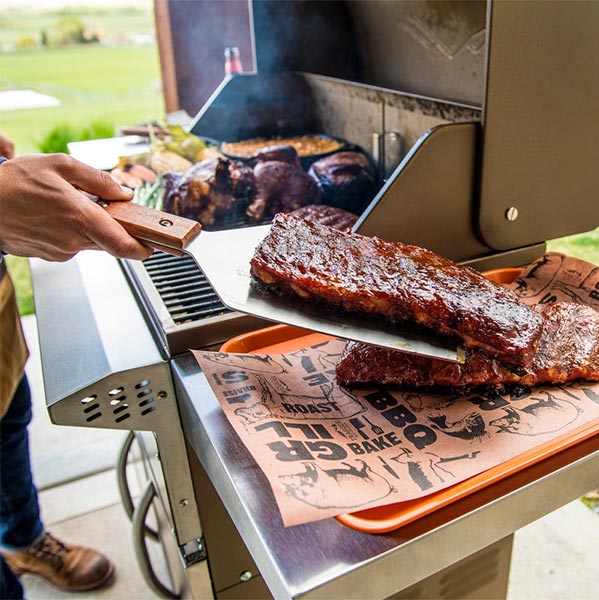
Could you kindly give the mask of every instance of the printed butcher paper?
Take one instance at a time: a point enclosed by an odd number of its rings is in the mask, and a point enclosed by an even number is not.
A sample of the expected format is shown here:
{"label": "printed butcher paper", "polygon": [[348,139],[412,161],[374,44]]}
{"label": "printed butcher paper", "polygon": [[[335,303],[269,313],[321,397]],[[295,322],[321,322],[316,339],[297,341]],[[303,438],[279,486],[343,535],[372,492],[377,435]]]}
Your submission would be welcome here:
{"label": "printed butcher paper", "polygon": [[[341,340],[319,335],[318,343],[277,354],[238,354],[222,352],[193,351],[228,420],[269,481],[286,527],[375,507],[421,498],[456,484],[561,437],[590,427],[599,432],[599,384],[581,381],[568,385],[516,387],[509,393],[426,391],[396,387],[342,387],[335,381],[335,366],[346,344]],[[552,252],[533,262],[510,286],[528,303],[563,301],[587,304],[599,311],[599,267]]]}

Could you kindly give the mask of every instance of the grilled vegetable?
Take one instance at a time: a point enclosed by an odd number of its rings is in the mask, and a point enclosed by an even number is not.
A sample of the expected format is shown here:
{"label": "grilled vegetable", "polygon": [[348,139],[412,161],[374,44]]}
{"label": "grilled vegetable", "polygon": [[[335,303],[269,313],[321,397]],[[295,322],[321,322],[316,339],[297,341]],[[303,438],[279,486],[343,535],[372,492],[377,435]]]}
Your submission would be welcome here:
{"label": "grilled vegetable", "polygon": [[155,183],[157,179],[157,175],[155,171],[143,165],[139,164],[130,164],[125,166],[124,170],[128,172],[129,174],[139,178],[144,182]]}
{"label": "grilled vegetable", "polygon": [[160,130],[160,135],[156,135],[155,130],[149,128],[149,134],[151,142],[151,149],[152,153],[167,151],[173,152],[187,159],[192,163],[198,162],[207,158],[214,158],[221,156],[217,149],[212,147],[199,137],[187,131],[181,126],[168,124]]}
{"label": "grilled vegetable", "polygon": [[154,183],[145,182],[139,187],[135,189],[135,193],[133,201],[138,204],[159,210],[163,210],[163,201],[164,191],[163,187],[162,176],[158,175]]}
{"label": "grilled vegetable", "polygon": [[119,184],[134,189],[142,185],[143,181],[139,178],[119,168],[114,168],[110,173],[111,177]]}
{"label": "grilled vegetable", "polygon": [[193,163],[175,152],[168,150],[160,150],[151,154],[150,161],[150,166],[155,172],[160,173],[167,171],[179,172],[180,173],[185,171],[191,167]]}

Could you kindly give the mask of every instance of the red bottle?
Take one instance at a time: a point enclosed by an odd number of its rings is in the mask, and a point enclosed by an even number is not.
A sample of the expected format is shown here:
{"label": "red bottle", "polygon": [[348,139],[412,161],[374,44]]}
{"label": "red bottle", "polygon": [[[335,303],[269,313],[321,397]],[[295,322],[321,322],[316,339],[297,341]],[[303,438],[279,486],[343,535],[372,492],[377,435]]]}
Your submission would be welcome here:
{"label": "red bottle", "polygon": [[240,59],[240,55],[238,47],[227,47],[224,52],[225,56],[225,76],[243,73],[243,67]]}

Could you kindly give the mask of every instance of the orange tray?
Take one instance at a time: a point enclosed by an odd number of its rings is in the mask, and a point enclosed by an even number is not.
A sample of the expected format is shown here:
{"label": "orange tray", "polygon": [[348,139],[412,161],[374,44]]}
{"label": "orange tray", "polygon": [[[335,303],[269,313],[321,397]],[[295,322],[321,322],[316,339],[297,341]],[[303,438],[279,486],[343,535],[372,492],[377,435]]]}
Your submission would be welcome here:
{"label": "orange tray", "polygon": [[[580,427],[497,465],[481,473],[452,486],[415,500],[402,502],[342,515],[336,517],[340,522],[354,529],[369,533],[384,533],[392,531],[451,503],[455,502],[553,456],[586,440],[599,432],[599,418]],[[305,348],[333,338],[300,328],[283,325],[276,325],[270,327],[240,335],[226,342],[221,348],[222,352],[243,353],[278,354]],[[499,269],[484,273],[488,278],[501,283],[509,283],[520,273],[522,269]]]}

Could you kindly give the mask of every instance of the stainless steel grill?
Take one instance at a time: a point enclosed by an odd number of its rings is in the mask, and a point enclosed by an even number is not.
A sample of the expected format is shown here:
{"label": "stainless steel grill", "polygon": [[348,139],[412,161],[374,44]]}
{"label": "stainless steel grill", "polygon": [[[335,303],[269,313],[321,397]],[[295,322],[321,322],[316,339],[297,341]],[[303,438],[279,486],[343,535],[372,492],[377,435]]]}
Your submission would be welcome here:
{"label": "stainless steel grill", "polygon": [[[512,533],[596,486],[599,442],[598,435],[455,503],[405,525],[399,532],[377,536],[351,530],[332,519],[284,529],[269,485],[226,420],[204,374],[188,349],[213,348],[239,334],[266,326],[265,322],[224,309],[191,260],[156,254],[143,263],[116,260],[90,251],[63,265],[34,260],[32,267],[47,406],[53,422],[66,425],[154,432],[160,465],[155,472],[172,518],[172,533],[182,557],[192,597],[315,598],[503,597],[506,591]],[[225,81],[195,117],[192,132],[217,139],[271,133],[292,128],[340,137],[369,150],[388,179],[358,225],[360,233],[422,245],[449,257],[487,269],[527,263],[544,251],[544,241],[597,226],[597,205],[589,201],[597,187],[596,153],[598,88],[590,73],[598,71],[597,4],[548,2],[542,11],[530,2],[512,3],[488,0],[485,66],[481,49],[480,105],[424,97],[388,89],[390,82],[420,77],[430,63],[429,80],[437,83],[453,63],[459,87],[472,72],[455,58],[445,35],[456,29],[456,51],[480,46],[471,42],[484,17],[484,2],[455,4],[483,9],[464,38],[457,29],[451,3],[371,2],[356,0],[349,7],[358,17],[357,41],[374,71],[386,75],[365,84],[319,75],[284,64],[270,72],[262,68],[266,34],[277,29],[277,22],[263,17],[268,4],[287,20],[288,7],[278,2],[257,2],[257,75],[240,75]],[[343,3],[297,3],[298,9],[343,8]],[[187,19],[189,38],[197,48],[197,25],[207,21]],[[140,500],[133,530],[142,532],[145,515]],[[309,44],[313,27],[292,27]],[[201,588],[199,574],[209,569],[211,590]],[[477,93],[457,96],[445,93],[444,98],[473,98]],[[184,591],[173,593],[156,592],[167,597],[184,597]],[[284,48],[298,50],[286,34]],[[180,10],[193,3],[169,2]],[[571,31],[578,33],[576,49],[571,44]],[[138,399],[151,381],[152,393]],[[321,43],[312,44],[321,61]],[[505,218],[516,207],[518,219]],[[189,67],[191,52],[181,62]],[[183,41],[185,30],[172,37]]]}

